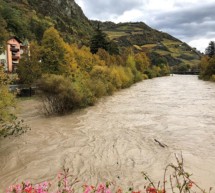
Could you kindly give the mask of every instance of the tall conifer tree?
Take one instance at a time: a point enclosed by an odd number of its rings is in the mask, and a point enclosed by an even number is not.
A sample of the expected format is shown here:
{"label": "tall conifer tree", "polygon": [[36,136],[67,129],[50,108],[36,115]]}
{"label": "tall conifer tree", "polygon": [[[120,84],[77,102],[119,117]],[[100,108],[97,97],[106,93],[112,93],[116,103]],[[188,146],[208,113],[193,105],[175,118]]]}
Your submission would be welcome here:
{"label": "tall conifer tree", "polygon": [[209,56],[210,57],[214,56],[215,54],[215,42],[213,41],[211,41],[206,49],[205,54]]}
{"label": "tall conifer tree", "polygon": [[97,54],[98,49],[101,48],[107,51],[108,49],[108,44],[109,44],[107,39],[107,35],[103,32],[101,30],[99,25],[98,23],[98,27],[97,27],[95,35],[93,36],[91,40],[90,49],[91,53],[95,54],[96,52]]}

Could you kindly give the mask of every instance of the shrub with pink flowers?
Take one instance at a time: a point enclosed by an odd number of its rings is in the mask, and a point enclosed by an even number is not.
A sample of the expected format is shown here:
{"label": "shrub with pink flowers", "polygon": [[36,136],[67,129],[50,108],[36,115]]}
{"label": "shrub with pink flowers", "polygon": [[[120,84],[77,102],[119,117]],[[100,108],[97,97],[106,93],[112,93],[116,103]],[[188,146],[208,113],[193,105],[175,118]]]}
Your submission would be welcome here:
{"label": "shrub with pink flowers", "polygon": [[[176,155],[177,164],[168,164],[165,169],[164,176],[163,180],[156,185],[151,179],[147,173],[143,172],[142,173],[145,180],[143,181],[144,187],[142,190],[135,191],[131,186],[128,191],[124,191],[126,193],[183,193],[198,192],[202,193],[206,193],[206,191],[200,187],[191,179],[191,175],[184,170],[183,156],[180,160]],[[64,168],[63,171],[58,174],[57,179],[57,190],[50,192],[50,188],[52,184],[51,182],[43,182],[39,184],[34,185],[28,181],[18,184],[10,186],[6,191],[6,193],[71,193],[80,192],[80,189],[75,189],[75,185],[80,181],[75,177],[69,173],[69,169]],[[115,183],[106,182],[105,184],[101,183],[95,186],[93,185],[86,185],[86,184],[82,186],[83,190],[82,193],[123,193],[121,187],[114,191],[110,188],[116,189],[113,187]],[[167,175],[167,170],[171,170],[171,173]],[[208,193],[212,192],[212,187],[210,187]]]}
{"label": "shrub with pink flowers", "polygon": [[23,184],[18,184],[10,186],[7,190],[6,193],[47,193],[49,192],[49,188],[51,184],[48,182],[43,182],[39,184],[33,185],[29,182],[28,181],[26,182],[21,183]]}

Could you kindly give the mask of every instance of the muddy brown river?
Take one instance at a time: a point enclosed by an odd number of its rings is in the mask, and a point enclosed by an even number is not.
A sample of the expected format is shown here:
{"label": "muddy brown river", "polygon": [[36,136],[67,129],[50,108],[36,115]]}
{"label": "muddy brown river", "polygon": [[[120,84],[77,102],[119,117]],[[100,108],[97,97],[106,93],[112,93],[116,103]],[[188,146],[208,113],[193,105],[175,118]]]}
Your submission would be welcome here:
{"label": "muddy brown river", "polygon": [[[96,105],[65,116],[48,118],[41,115],[41,109],[36,100],[21,101],[19,111],[20,115],[32,129],[25,134],[15,138],[4,139],[0,141],[0,192],[13,183],[29,179],[35,184],[46,179],[52,180],[63,166],[70,168],[71,173],[77,176],[83,183],[94,184],[98,182],[114,181],[120,186],[128,187],[133,185],[138,190],[144,185],[141,171],[147,171],[154,180],[162,179],[164,169],[167,164],[174,161],[174,154],[182,152],[185,164],[185,168],[193,174],[193,179],[201,186],[207,189],[211,186],[215,187],[215,84],[198,80],[197,76],[174,75],[167,77],[146,80],[131,87],[99,100]],[[169,147],[164,148],[154,141],[155,138]]]}

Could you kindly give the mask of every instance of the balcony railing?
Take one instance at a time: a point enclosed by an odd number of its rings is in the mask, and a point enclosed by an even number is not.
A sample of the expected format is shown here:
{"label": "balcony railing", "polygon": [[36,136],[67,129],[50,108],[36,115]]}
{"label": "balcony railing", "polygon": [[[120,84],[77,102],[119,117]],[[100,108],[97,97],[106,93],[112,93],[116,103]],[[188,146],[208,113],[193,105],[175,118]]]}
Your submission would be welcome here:
{"label": "balcony railing", "polygon": [[13,46],[10,50],[13,52],[18,52],[20,50],[17,48],[13,48]]}
{"label": "balcony railing", "polygon": [[19,63],[18,59],[17,61],[12,61],[12,64],[18,64]]}
{"label": "balcony railing", "polygon": [[15,55],[13,55],[12,58],[12,60],[16,60],[20,59],[20,57]]}

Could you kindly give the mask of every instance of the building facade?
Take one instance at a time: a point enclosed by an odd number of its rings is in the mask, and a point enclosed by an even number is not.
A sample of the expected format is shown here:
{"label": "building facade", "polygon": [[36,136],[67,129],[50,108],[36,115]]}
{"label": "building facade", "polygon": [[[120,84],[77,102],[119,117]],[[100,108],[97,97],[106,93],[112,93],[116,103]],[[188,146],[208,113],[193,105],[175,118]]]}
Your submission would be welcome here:
{"label": "building facade", "polygon": [[7,42],[7,46],[6,50],[7,54],[7,71],[10,73],[15,72],[21,56],[22,52],[22,43],[19,39],[15,37],[11,37]]}

